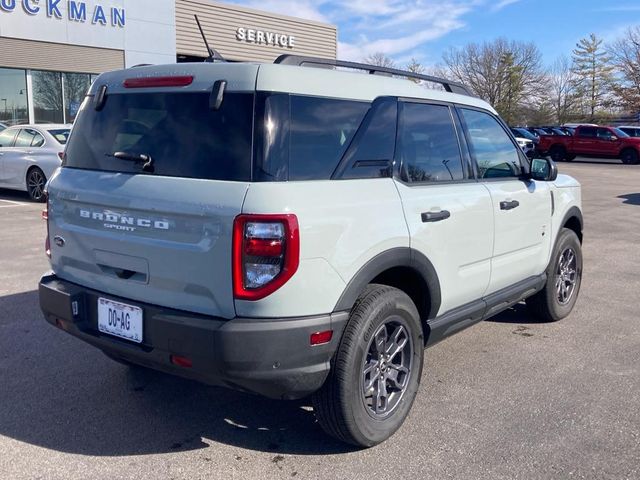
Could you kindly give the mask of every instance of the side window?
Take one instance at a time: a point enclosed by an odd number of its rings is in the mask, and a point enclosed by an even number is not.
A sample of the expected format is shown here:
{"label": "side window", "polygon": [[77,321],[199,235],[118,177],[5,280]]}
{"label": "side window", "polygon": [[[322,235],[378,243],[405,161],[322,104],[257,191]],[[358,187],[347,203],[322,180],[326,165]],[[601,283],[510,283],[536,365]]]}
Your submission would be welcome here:
{"label": "side window", "polygon": [[367,102],[299,96],[291,96],[290,103],[291,112],[290,121],[289,168],[289,180],[318,180],[330,178],[351,141],[370,106]]}
{"label": "side window", "polygon": [[31,146],[37,148],[41,147],[44,145],[45,141],[44,137],[39,133],[37,132],[36,131],[32,141]]}
{"label": "side window", "polygon": [[396,138],[397,108],[397,102],[395,98],[381,98],[374,101],[353,141],[351,146],[344,156],[340,170],[336,172],[336,177],[344,179],[383,178],[392,176],[392,169]]}
{"label": "side window", "polygon": [[605,128],[598,128],[597,131],[597,137],[600,139],[609,140],[613,137],[613,133],[609,130]]}
{"label": "side window", "polygon": [[18,130],[11,130],[7,129],[1,132],[0,133],[0,148],[3,147],[9,147],[13,146],[13,141],[16,135],[17,131]]}
{"label": "side window", "polygon": [[466,124],[469,137],[469,147],[477,165],[480,178],[520,177],[522,169],[518,149],[504,129],[494,117],[487,113],[475,110],[461,109],[462,116]]}
{"label": "side window", "polygon": [[414,103],[403,103],[400,116],[400,129],[397,155],[402,165],[402,177],[409,182],[429,182],[463,180],[464,176],[460,149],[449,106]]}
{"label": "side window", "polygon": [[578,132],[578,136],[581,137],[591,138],[596,137],[596,128],[592,127],[581,127]]}
{"label": "side window", "polygon": [[28,129],[21,129],[16,139],[15,143],[15,147],[23,148],[26,147],[31,147],[33,139],[38,134],[34,130]]}

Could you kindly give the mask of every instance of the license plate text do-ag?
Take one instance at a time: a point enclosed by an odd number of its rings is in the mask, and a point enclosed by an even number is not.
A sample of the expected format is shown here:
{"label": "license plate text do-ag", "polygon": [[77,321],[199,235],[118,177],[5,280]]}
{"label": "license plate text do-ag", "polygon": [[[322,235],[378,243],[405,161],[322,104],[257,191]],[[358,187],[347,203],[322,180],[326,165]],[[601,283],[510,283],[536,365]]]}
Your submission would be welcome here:
{"label": "license plate text do-ag", "polygon": [[103,298],[98,298],[98,327],[100,332],[112,335],[138,343],[143,342],[143,312],[141,308],[129,305]]}

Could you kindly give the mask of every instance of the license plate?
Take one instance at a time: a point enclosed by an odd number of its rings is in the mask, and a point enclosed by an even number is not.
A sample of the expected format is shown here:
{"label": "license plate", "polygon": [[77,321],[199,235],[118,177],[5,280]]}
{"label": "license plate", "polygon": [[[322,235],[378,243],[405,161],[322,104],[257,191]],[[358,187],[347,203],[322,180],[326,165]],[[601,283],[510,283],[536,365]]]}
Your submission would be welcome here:
{"label": "license plate", "polygon": [[137,343],[141,343],[143,339],[143,312],[141,308],[117,302],[103,298],[98,298],[98,327],[100,332],[126,339]]}

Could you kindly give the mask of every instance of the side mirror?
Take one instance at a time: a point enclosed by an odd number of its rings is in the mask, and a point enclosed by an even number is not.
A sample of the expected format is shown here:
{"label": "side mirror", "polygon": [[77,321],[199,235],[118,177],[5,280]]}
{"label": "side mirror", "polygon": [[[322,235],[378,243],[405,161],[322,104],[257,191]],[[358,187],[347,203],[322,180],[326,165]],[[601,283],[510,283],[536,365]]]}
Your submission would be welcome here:
{"label": "side mirror", "polygon": [[557,165],[551,159],[545,158],[536,158],[531,161],[531,171],[530,175],[531,179],[541,181],[554,181],[557,179],[558,173]]}

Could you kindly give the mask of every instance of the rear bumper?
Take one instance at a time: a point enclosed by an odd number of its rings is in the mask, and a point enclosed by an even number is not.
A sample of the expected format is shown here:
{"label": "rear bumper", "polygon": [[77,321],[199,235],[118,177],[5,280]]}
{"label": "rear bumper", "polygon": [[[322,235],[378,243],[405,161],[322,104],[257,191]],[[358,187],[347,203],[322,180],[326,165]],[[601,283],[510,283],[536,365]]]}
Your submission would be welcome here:
{"label": "rear bumper", "polygon": [[[40,305],[46,320],[53,325],[112,355],[130,362],[213,385],[218,385],[280,399],[296,399],[309,395],[321,387],[329,371],[331,358],[336,349],[348,316],[346,312],[322,316],[278,319],[260,319],[236,318],[229,320],[159,307],[113,296],[85,288],[60,279],[51,273],[42,277],[39,287]],[[97,297],[104,297],[143,308],[143,344],[137,344],[99,332],[97,321]],[[333,329],[333,338],[328,344],[310,347],[311,333]],[[170,355],[187,357],[193,362],[190,368],[179,367],[170,362]]]}

